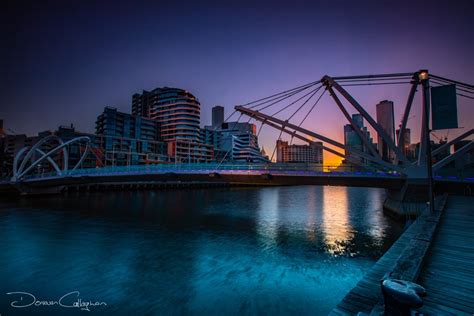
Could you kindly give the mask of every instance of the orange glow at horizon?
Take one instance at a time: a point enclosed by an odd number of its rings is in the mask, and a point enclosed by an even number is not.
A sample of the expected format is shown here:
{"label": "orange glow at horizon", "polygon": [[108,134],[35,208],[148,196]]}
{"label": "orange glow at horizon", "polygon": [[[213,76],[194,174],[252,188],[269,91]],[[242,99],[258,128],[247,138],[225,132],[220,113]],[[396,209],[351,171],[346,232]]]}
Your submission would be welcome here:
{"label": "orange glow at horizon", "polygon": [[337,156],[331,153],[324,151],[323,154],[323,165],[326,166],[339,166],[342,162],[342,157]]}

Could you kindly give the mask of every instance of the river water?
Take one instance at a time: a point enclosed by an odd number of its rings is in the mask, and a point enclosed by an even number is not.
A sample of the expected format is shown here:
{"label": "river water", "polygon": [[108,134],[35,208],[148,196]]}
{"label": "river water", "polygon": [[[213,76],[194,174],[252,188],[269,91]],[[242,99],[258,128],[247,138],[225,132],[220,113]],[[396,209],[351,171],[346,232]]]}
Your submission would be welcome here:
{"label": "river water", "polygon": [[98,315],[289,315],[325,315],[333,308],[401,234],[402,227],[382,214],[382,205],[385,194],[383,189],[309,186],[236,188],[70,194],[66,196],[0,201],[0,315],[86,315],[90,313]]}

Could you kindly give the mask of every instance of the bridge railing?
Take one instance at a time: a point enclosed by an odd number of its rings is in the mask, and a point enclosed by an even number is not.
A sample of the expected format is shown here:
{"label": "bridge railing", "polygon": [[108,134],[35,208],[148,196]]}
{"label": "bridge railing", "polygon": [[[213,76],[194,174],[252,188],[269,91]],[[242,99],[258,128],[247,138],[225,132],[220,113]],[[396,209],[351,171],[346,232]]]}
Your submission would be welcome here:
{"label": "bridge railing", "polygon": [[244,173],[251,174],[263,174],[267,173],[276,174],[299,175],[342,175],[365,176],[394,177],[392,176],[402,176],[394,172],[388,173],[367,168],[358,168],[351,166],[335,166],[316,164],[288,164],[274,163],[270,164],[258,163],[228,163],[224,164],[212,163],[194,163],[190,164],[157,164],[141,165],[119,166],[110,166],[98,168],[90,168],[71,170],[65,172],[60,176],[53,172],[26,176],[25,179],[35,179],[82,176],[103,176],[143,174],[187,173],[229,173],[240,174]]}

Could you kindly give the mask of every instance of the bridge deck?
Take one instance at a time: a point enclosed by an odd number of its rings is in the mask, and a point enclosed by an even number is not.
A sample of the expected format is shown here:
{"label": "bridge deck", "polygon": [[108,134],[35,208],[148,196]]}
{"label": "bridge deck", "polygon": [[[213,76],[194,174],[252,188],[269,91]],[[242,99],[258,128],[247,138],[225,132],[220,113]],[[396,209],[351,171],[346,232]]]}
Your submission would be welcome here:
{"label": "bridge deck", "polygon": [[424,299],[424,305],[420,310],[426,315],[474,315],[474,309],[474,197],[466,197],[457,196],[449,198],[447,206],[443,214],[434,239],[428,254],[427,260],[420,275],[418,282],[426,288],[428,294]]}

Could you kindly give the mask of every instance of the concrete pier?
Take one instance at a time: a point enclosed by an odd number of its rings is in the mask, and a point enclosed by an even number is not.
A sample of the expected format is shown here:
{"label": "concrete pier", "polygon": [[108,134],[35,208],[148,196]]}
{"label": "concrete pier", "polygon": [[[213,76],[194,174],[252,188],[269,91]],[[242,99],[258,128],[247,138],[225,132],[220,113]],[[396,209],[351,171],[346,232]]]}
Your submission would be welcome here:
{"label": "concrete pier", "polygon": [[424,306],[418,310],[426,315],[474,315],[474,197],[462,196],[454,196],[449,199],[448,204],[443,214],[438,228],[417,283],[425,287],[428,294],[424,299]]}
{"label": "concrete pier", "polygon": [[360,312],[369,315],[380,315],[384,308],[380,282],[387,277],[415,282],[425,287],[427,294],[423,299],[424,305],[418,311],[426,315],[474,315],[474,239],[472,235],[474,228],[474,196],[451,196],[445,201],[438,199],[435,214],[424,212],[402,235],[387,252],[343,299],[329,315],[356,315]]}

